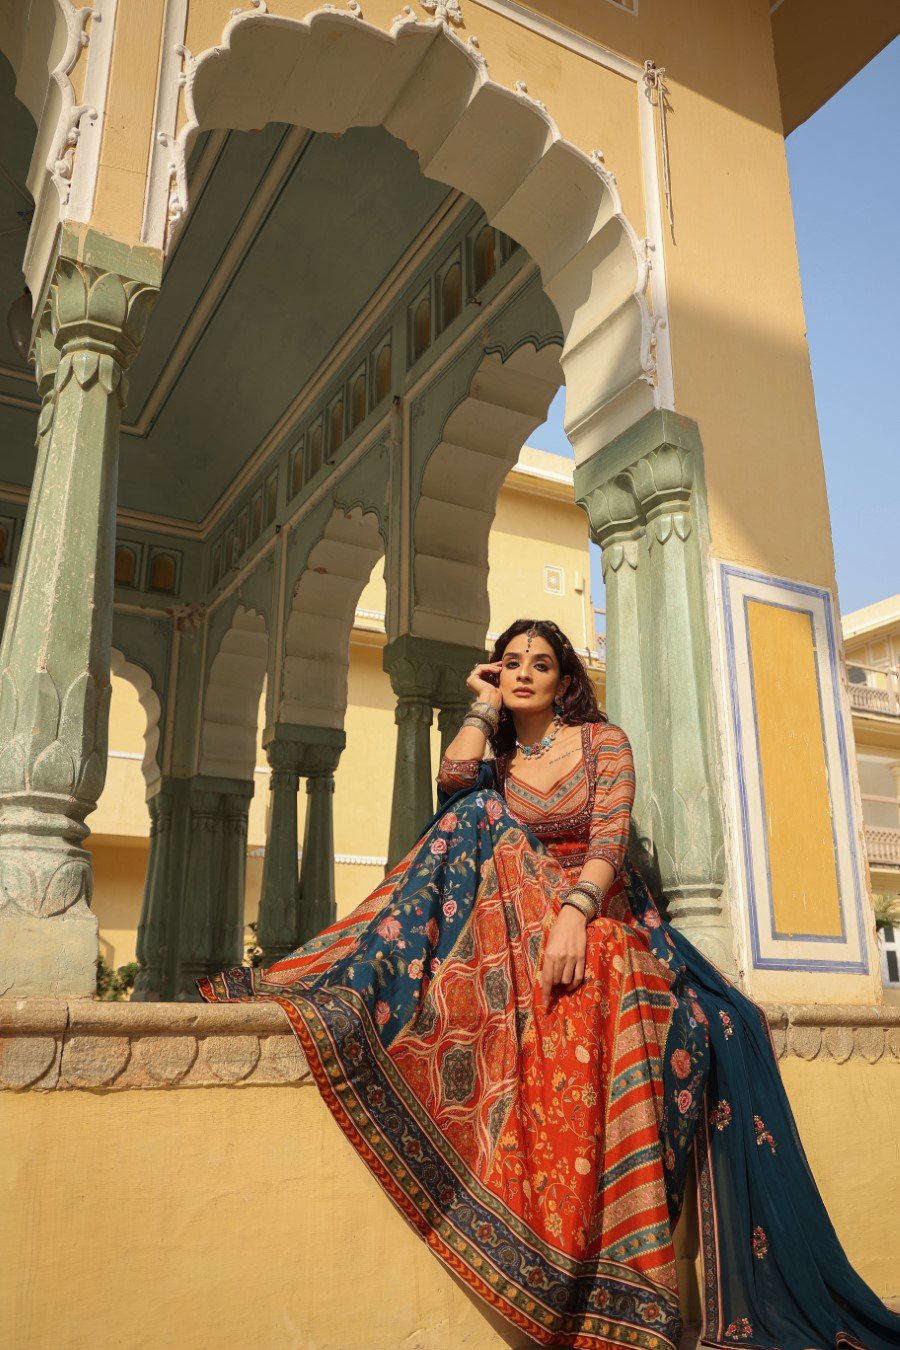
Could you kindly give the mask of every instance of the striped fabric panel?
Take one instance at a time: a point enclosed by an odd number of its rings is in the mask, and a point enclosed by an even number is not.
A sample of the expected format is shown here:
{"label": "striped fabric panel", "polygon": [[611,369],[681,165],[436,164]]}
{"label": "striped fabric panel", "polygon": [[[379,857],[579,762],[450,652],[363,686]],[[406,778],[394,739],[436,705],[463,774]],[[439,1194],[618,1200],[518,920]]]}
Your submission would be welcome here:
{"label": "striped fabric panel", "polygon": [[637,961],[634,975],[643,993],[640,1000],[634,990],[623,999],[607,1111],[604,1154],[600,1185],[603,1255],[612,1260],[628,1259],[653,1271],[670,1235],[668,1206],[659,1172],[659,1074],[652,1071],[659,1063],[671,1013],[670,978]]}
{"label": "striped fabric panel", "polygon": [[594,724],[594,746],[597,753],[596,783],[588,837],[586,859],[603,859],[610,862],[618,873],[624,860],[628,841],[630,817],[635,793],[635,772],[630,744],[624,731],[616,725]]}

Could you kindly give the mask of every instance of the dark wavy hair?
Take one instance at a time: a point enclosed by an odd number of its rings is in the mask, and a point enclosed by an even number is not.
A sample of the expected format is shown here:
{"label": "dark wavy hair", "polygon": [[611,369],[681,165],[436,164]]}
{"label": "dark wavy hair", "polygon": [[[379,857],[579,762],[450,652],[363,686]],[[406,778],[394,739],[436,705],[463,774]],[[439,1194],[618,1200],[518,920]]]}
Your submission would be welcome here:
{"label": "dark wavy hair", "polygon": [[[560,715],[564,724],[575,725],[591,722],[604,722],[609,719],[599,706],[595,689],[580,658],[569,639],[553,621],[521,618],[514,621],[496,640],[488,661],[499,662],[511,640],[520,634],[531,631],[545,640],[552,649],[560,669],[560,679],[570,676],[570,682],[560,700],[562,707]],[[498,729],[489,739],[496,755],[505,753],[513,749],[516,741],[515,728],[512,716],[507,707],[501,706]]]}

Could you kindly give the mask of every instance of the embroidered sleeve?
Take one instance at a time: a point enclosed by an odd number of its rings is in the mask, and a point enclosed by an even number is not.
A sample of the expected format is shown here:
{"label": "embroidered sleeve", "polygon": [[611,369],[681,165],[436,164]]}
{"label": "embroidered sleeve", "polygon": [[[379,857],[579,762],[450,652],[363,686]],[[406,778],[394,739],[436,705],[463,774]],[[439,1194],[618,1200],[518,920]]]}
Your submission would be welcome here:
{"label": "embroidered sleeve", "polygon": [[602,725],[598,738],[595,791],[589,833],[586,860],[603,859],[610,862],[617,874],[623,864],[628,841],[630,819],[635,790],[635,777],[631,747],[626,735],[620,728],[609,724]]}
{"label": "embroidered sleeve", "polygon": [[476,758],[459,760],[450,758],[446,756],[442,757],[437,778],[437,787],[448,794],[455,792],[465,787],[473,786],[477,779],[481,760]]}

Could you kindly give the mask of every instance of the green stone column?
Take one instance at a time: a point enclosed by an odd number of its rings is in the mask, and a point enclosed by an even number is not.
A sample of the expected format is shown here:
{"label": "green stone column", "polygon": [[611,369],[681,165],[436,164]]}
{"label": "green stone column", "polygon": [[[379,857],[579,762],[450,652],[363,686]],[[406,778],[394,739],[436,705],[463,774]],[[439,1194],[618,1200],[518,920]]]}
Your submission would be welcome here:
{"label": "green stone column", "polygon": [[455,704],[447,704],[438,711],[438,725],[440,736],[440,753],[442,757],[458,733],[472,699]]}
{"label": "green stone column", "polygon": [[147,803],[150,819],[148,856],[140,919],[138,924],[136,942],[136,955],[139,967],[132,996],[136,1001],[149,1001],[148,997],[158,996],[162,986],[165,961],[166,933],[166,917],[161,904],[161,876],[165,869],[165,855],[171,831],[172,817],[172,803],[161,788]]}
{"label": "green stone column", "polygon": [[245,884],[247,823],[253,783],[245,780],[196,775],[190,783],[190,829],[178,939],[178,952],[174,996],[179,1001],[199,1001],[194,979],[242,963],[244,948],[244,890]]}
{"label": "green stone column", "polygon": [[602,565],[606,594],[606,634],[609,654],[606,675],[606,700],[608,714],[613,722],[627,728],[633,751],[636,773],[636,790],[633,817],[638,835],[647,849],[651,848],[649,811],[650,755],[648,741],[642,654],[641,603],[639,599],[638,572],[643,524],[628,478],[622,477],[594,488],[587,504],[593,537],[602,549]]}
{"label": "green stone column", "polygon": [[272,964],[295,949],[300,931],[300,894],[298,864],[298,793],[300,773],[298,751],[294,742],[267,730],[263,740],[270,768],[266,840],[258,920],[257,939],[264,952],[263,964]]}
{"label": "green stone column", "polygon": [[336,918],[333,815],[334,779],[332,775],[321,774],[308,777],[306,783],[307,799],[300,882],[302,920],[297,945],[301,945],[333,923]]}
{"label": "green stone column", "polygon": [[484,651],[404,634],[388,644],[383,652],[383,667],[390,676],[397,703],[395,714],[397,740],[387,869],[391,869],[413,846],[422,827],[434,810],[434,788],[430,738],[434,705],[439,707],[442,750],[452,739],[470,700],[464,680],[474,664],[485,659]]}
{"label": "green stone column", "polygon": [[336,769],[347,738],[343,730],[317,727],[292,727],[300,751],[299,771],[306,779],[307,802],[300,872],[300,924],[296,939],[290,949],[303,944],[336,920],[336,903],[333,813]]}
{"label": "green stone column", "polygon": [[132,996],[134,1002],[167,1000],[172,996],[174,967],[177,960],[177,941],[180,924],[186,846],[190,828],[190,781],[165,775],[159,780],[155,794],[147,800],[151,817],[150,848],[138,931],[136,955],[140,966]]}
{"label": "green stone column", "polygon": [[438,708],[438,724],[440,735],[440,752],[442,756],[457,734],[468,709],[473,700],[473,696],[467,687],[466,680],[474,665],[487,659],[487,653],[482,649],[451,644],[440,644],[441,651],[433,653],[431,660],[435,673],[436,681],[432,696],[434,705]]}
{"label": "green stone column", "polygon": [[576,499],[586,508],[595,538],[603,549],[608,589],[608,678],[612,716],[623,724],[634,746],[640,793],[635,817],[652,877],[662,889],[670,920],[728,976],[736,973],[730,916],[723,902],[725,871],[722,806],[713,693],[710,634],[704,580],[708,556],[701,442],[694,422],[660,410],[650,414],[576,471]]}
{"label": "green stone column", "polygon": [[[85,819],[95,807],[105,780],[106,765],[119,425],[126,394],[125,372],[138,351],[157,292],[159,258],[105,242],[107,256],[125,269],[121,272],[95,265],[103,250],[95,248],[91,264],[66,253],[73,241],[65,232],[35,346],[38,383],[43,399],[39,420],[37,465],[0,654],[0,987],[4,995],[91,995],[95,988],[97,921],[90,909],[92,877]],[[127,276],[127,265],[145,269],[144,277]]]}

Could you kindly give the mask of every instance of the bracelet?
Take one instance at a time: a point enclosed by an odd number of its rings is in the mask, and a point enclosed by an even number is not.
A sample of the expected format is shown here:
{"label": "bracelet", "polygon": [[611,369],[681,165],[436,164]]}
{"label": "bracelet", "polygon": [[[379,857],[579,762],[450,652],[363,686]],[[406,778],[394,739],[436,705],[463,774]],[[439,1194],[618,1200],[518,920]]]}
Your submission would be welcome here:
{"label": "bracelet", "polygon": [[484,717],[484,719],[495,725],[499,723],[500,710],[490,703],[486,701],[479,700],[473,703],[468,710],[470,714]]}
{"label": "bracelet", "polygon": [[599,909],[605,897],[605,892],[602,886],[597,883],[583,878],[576,883],[575,888],[581,891],[586,895],[592,898],[597,904]]}
{"label": "bracelet", "polygon": [[561,902],[562,905],[570,905],[578,910],[589,923],[596,917],[598,912],[598,907],[595,901],[576,888],[572,888]]}
{"label": "bracelet", "polygon": [[480,714],[469,713],[463,720],[461,727],[471,727],[477,729],[488,737],[497,729]]}

